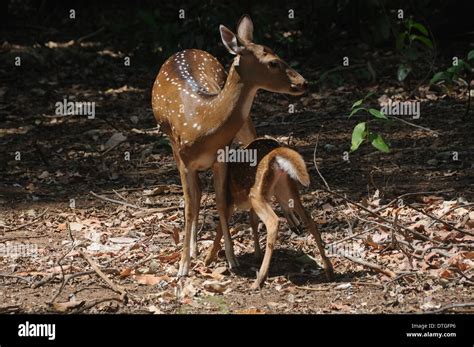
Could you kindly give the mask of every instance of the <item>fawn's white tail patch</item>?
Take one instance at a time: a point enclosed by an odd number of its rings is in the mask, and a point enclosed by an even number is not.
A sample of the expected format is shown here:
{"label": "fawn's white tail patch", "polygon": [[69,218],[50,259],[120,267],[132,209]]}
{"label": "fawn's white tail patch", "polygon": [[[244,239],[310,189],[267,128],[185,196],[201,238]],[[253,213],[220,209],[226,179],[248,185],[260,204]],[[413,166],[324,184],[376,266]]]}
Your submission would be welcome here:
{"label": "fawn's white tail patch", "polygon": [[275,158],[277,163],[280,168],[288,174],[289,174],[292,179],[299,181],[301,181],[301,180],[295,167],[291,161],[285,158],[280,156],[276,156]]}

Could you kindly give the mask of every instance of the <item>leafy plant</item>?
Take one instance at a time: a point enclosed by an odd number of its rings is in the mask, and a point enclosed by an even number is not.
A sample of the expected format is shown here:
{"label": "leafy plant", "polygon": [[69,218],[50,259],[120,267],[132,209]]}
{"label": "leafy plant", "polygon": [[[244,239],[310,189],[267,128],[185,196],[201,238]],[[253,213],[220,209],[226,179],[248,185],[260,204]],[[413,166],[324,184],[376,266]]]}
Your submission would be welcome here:
{"label": "leafy plant", "polygon": [[400,82],[404,81],[413,70],[414,64],[418,59],[426,53],[426,50],[433,50],[433,43],[430,38],[429,33],[426,27],[410,18],[403,22],[404,30],[399,33],[396,38],[396,50],[402,55],[402,63],[398,66],[397,73],[397,78]]}
{"label": "leafy plant", "polygon": [[461,59],[456,59],[456,64],[443,71],[438,72],[434,75],[430,81],[430,85],[443,81],[446,85],[449,91],[453,85],[455,80],[462,79],[466,84],[470,83],[464,79],[469,79],[469,75],[472,71],[472,66],[467,62],[474,61],[474,50],[471,50],[468,54],[465,60]]}
{"label": "leafy plant", "polygon": [[364,104],[367,98],[373,94],[369,93],[362,99],[357,100],[351,107],[351,112],[348,117],[349,118],[357,114],[365,114],[369,119],[364,122],[359,122],[354,128],[352,133],[351,148],[351,152],[356,151],[362,143],[367,142],[371,143],[373,147],[382,152],[389,153],[390,149],[383,138],[381,134],[372,132],[369,127],[370,123],[373,121],[387,121],[388,119],[384,113],[377,109],[366,107]]}

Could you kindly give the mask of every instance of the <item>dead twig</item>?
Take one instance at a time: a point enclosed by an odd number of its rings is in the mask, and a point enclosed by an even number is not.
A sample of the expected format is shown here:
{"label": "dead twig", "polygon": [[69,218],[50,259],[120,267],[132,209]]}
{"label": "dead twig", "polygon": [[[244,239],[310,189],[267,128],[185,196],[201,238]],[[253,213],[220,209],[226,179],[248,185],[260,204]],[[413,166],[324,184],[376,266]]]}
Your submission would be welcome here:
{"label": "dead twig", "polygon": [[70,314],[76,314],[92,308],[97,305],[104,302],[112,301],[116,301],[120,303],[124,302],[123,301],[121,297],[113,297],[109,298],[105,298],[93,300],[90,301],[85,303],[76,310],[71,311]]}
{"label": "dead twig", "polygon": [[414,210],[427,216],[434,220],[443,224],[450,228],[459,232],[467,235],[474,236],[474,233],[471,233],[467,231],[460,229],[443,220],[432,215],[428,213],[409,204],[407,206]]}
{"label": "dead twig", "polygon": [[48,208],[47,208],[37,216],[31,221],[27,223],[23,224],[19,226],[4,230],[6,232],[10,232],[18,230],[24,228],[33,224],[37,222],[48,210]]}
{"label": "dead twig", "polygon": [[75,42],[78,44],[99,34],[106,28],[102,27],[97,30],[91,33],[81,37],[76,40]]}
{"label": "dead twig", "polygon": [[133,211],[132,216],[137,217],[142,217],[146,216],[150,214],[159,213],[164,213],[173,211],[179,209],[179,206],[170,206],[168,207],[155,208],[147,209],[142,209],[136,212],[134,212]]}
{"label": "dead twig", "polygon": [[330,191],[330,188],[327,182],[324,177],[321,173],[318,167],[316,159],[316,154],[319,141],[320,134],[323,127],[324,126],[321,126],[317,136],[316,142],[313,154],[313,160],[315,168],[319,176],[328,190]]}
{"label": "dead twig", "polygon": [[[443,214],[439,217],[437,217],[441,219],[450,213],[457,209],[462,208],[473,206],[474,206],[474,203],[469,203],[467,204],[456,206],[452,208]],[[436,223],[438,221],[434,220],[428,227],[430,227]]]}
{"label": "dead twig", "polygon": [[[82,244],[80,242],[76,245],[75,240],[72,234],[72,231],[68,222],[67,225],[68,234],[72,242],[71,247],[68,251],[61,256],[58,261],[58,264],[60,268],[62,277],[62,283],[59,289],[54,296],[50,302],[50,304],[54,303],[54,302],[60,294],[62,291],[65,285],[65,276],[64,269],[62,263],[63,259],[76,247]],[[47,281],[43,283],[35,283],[35,288],[39,287],[40,284],[43,285],[41,284],[47,283]],[[53,276],[50,278],[48,278],[48,282],[49,282],[50,281],[55,277]]]}
{"label": "dead twig", "polygon": [[441,313],[455,308],[459,308],[474,307],[474,302],[469,302],[465,303],[451,303],[444,306],[436,310],[433,310],[425,313],[433,314],[431,313]]}
{"label": "dead twig", "polygon": [[80,251],[79,254],[89,263],[92,268],[107,284],[112,290],[120,294],[120,301],[124,303],[128,302],[127,301],[127,292],[121,287],[113,283],[104,273],[94,261],[87,255],[84,252]]}
{"label": "dead twig", "polygon": [[136,209],[142,209],[141,207],[125,202],[113,199],[100,195],[97,194],[92,191],[90,191],[90,194],[99,199],[109,202],[122,205]]}
{"label": "dead twig", "polygon": [[323,288],[310,287],[304,286],[296,286],[295,288],[303,290],[312,291],[327,291],[331,290],[331,287]]}
{"label": "dead twig", "polygon": [[439,194],[444,193],[451,192],[454,190],[452,189],[447,189],[449,190],[431,191],[420,192],[406,193],[401,195],[392,200],[387,204],[376,209],[375,212],[380,212],[397,202],[401,199],[405,197],[412,196],[420,195],[435,194]]}
{"label": "dead twig", "polygon": [[413,127],[415,127],[432,133],[436,135],[436,136],[440,136],[440,133],[437,131],[412,123],[398,117],[391,115],[390,117],[402,122]]}
{"label": "dead twig", "polygon": [[326,245],[329,246],[330,246],[344,242],[362,235],[370,232],[376,229],[378,227],[373,227],[356,234],[354,234],[352,235],[342,239],[329,244]]}
{"label": "dead twig", "polygon": [[361,258],[350,255],[343,251],[339,252],[336,253],[338,254],[349,260],[353,262],[364,266],[370,268],[387,276],[391,278],[393,278],[397,277],[397,274],[390,270],[382,268],[380,265],[361,259]]}
{"label": "dead twig", "polygon": [[[367,208],[360,204],[353,201],[338,193],[328,189],[324,187],[322,187],[322,189],[335,196],[342,199],[351,204],[358,207],[359,208],[379,219],[389,224],[388,228],[389,226],[390,228],[392,224],[394,222],[389,219],[379,215],[379,214]],[[429,241],[435,244],[441,244],[441,242],[432,239],[425,235],[418,232],[414,230],[412,230],[402,225],[399,225],[400,228],[412,234],[425,241]]]}
{"label": "dead twig", "polygon": [[20,280],[25,282],[31,285],[31,280],[25,277],[20,276],[12,274],[8,274],[0,273],[0,277],[7,278],[12,278]]}

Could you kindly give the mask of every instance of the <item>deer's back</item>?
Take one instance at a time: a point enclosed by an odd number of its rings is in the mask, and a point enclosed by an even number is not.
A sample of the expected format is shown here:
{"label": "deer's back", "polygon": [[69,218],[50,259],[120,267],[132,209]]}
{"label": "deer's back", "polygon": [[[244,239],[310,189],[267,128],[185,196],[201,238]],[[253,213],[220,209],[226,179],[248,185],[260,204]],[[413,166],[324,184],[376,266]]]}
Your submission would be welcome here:
{"label": "deer's back", "polygon": [[192,122],[192,118],[201,112],[212,104],[212,100],[221,92],[226,80],[226,73],[222,66],[215,57],[204,51],[195,49],[189,49],[177,53],[170,57],[162,66],[153,86],[152,95],[152,105],[154,114],[158,123],[162,124],[165,132],[167,128],[178,128],[189,121]]}

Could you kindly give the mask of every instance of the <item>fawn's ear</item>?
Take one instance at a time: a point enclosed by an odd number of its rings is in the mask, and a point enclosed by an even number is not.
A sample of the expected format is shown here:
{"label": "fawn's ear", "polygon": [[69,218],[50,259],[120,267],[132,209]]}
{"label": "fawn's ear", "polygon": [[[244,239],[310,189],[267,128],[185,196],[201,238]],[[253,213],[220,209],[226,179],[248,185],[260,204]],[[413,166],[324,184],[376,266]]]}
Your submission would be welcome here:
{"label": "fawn's ear", "polygon": [[253,23],[249,15],[246,15],[242,16],[237,25],[237,36],[246,41],[252,42],[253,40],[253,34],[254,28]]}
{"label": "fawn's ear", "polygon": [[239,43],[236,35],[230,30],[226,27],[222,25],[220,25],[220,32],[222,41],[225,46],[230,53],[235,55],[240,54],[241,54],[244,49],[244,46],[243,46]]}

